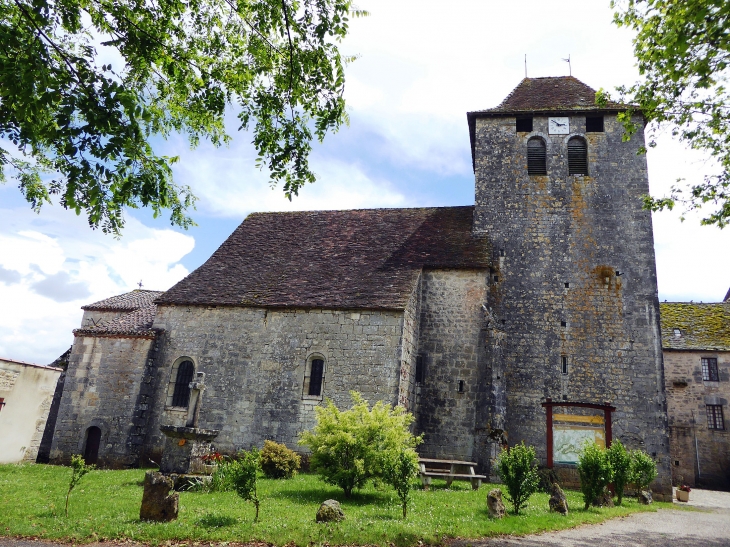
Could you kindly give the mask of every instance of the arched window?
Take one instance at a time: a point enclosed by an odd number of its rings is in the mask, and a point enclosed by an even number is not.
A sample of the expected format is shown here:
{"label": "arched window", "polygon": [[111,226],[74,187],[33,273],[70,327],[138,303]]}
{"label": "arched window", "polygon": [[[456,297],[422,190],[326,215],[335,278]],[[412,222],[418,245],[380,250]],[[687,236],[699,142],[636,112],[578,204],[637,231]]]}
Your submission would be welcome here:
{"label": "arched window", "polygon": [[323,390],[325,367],[324,358],[319,355],[314,355],[309,358],[306,364],[303,391],[303,396],[308,397],[316,397],[321,398]]}
{"label": "arched window", "polygon": [[546,146],[544,141],[540,138],[535,137],[529,140],[527,146],[528,175],[547,175],[546,162]]}
{"label": "arched window", "polygon": [[194,366],[192,361],[187,360],[182,362],[178,365],[172,398],[172,406],[179,407],[187,407],[189,402],[190,390],[189,384],[192,382],[194,373]]}
{"label": "arched window", "polygon": [[96,464],[98,460],[98,455],[101,437],[101,431],[99,427],[95,426],[90,426],[86,432],[86,439],[83,456],[86,464]]}
{"label": "arched window", "polygon": [[573,137],[568,142],[568,153],[569,175],[588,175],[587,149],[587,145],[585,140],[579,137]]}

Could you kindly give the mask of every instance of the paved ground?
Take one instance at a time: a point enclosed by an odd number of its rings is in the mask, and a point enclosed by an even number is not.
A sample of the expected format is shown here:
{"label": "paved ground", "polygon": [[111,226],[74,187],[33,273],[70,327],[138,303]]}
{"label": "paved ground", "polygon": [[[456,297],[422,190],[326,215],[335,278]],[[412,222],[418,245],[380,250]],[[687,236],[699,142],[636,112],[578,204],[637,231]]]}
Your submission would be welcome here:
{"label": "paved ground", "polygon": [[500,538],[476,542],[472,541],[455,542],[452,547],[554,547],[558,546],[563,547],[662,547],[666,546],[681,547],[730,547],[730,493],[692,489],[690,500],[686,505],[694,507],[695,511],[661,510],[655,513],[641,513],[627,517],[610,520],[602,524],[583,526],[569,530],[519,538]]}
{"label": "paved ground", "polygon": [[[571,530],[524,537],[500,538],[481,541],[451,541],[450,547],[630,547],[730,547],[730,493],[706,491],[694,489],[690,494],[690,501],[687,505],[694,507],[694,511],[662,510],[655,513],[641,513],[627,517],[610,520],[602,524],[582,526]],[[0,537],[0,547],[57,547],[63,544],[43,541],[19,540]],[[109,543],[85,545],[85,547],[111,547]],[[130,542],[123,545],[140,545]]]}

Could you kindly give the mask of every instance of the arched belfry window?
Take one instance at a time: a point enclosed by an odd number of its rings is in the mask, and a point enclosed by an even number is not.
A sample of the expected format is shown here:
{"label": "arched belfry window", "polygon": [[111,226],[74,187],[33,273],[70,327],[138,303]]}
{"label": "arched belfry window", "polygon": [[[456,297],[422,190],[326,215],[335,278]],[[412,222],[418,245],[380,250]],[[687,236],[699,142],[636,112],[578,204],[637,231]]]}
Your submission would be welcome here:
{"label": "arched belfry window", "polygon": [[568,153],[569,175],[588,175],[587,147],[586,141],[580,137],[573,137],[568,142]]}
{"label": "arched belfry window", "polygon": [[541,138],[535,137],[529,140],[527,144],[527,153],[528,175],[547,175],[546,162],[546,146],[544,141]]}
{"label": "arched belfry window", "polygon": [[309,398],[321,398],[323,391],[325,375],[325,363],[324,358],[320,355],[312,355],[307,361],[305,371],[303,390],[303,396]]}
{"label": "arched belfry window", "polygon": [[184,360],[177,365],[177,372],[175,376],[174,388],[172,395],[171,406],[180,407],[187,407],[189,402],[190,394],[190,389],[189,384],[192,382],[194,374],[194,365],[192,361],[188,360]]}

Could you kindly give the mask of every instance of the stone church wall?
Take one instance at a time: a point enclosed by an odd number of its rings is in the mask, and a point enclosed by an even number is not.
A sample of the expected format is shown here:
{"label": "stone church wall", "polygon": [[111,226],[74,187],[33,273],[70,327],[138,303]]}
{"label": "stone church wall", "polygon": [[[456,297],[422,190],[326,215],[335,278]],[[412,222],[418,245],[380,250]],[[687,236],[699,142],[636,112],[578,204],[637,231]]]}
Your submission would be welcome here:
{"label": "stone church wall", "polygon": [[69,463],[72,454],[83,454],[88,427],[97,426],[101,431],[98,465],[115,468],[137,465],[138,459],[130,445],[130,440],[135,431],[135,413],[151,347],[154,341],[148,338],[125,337],[77,336],[74,341],[70,357],[50,454],[50,463]]}
{"label": "stone church wall", "polygon": [[417,433],[424,433],[424,443],[418,450],[423,457],[464,459],[471,460],[480,456],[474,452],[475,428],[486,425],[476,423],[478,411],[488,400],[485,394],[485,352],[482,337],[484,318],[482,306],[487,300],[487,271],[470,270],[426,270],[422,276],[421,322],[418,348],[424,368],[424,379],[420,386],[420,399],[418,410]]}
{"label": "stone church wall", "polygon": [[[622,128],[615,115],[605,115],[605,133],[585,133],[585,115],[570,117],[571,135],[548,135],[547,117],[535,116],[533,133],[516,133],[514,117],[477,118],[475,145],[476,204],[475,209],[475,231],[489,233],[494,249],[494,263],[500,265],[491,278],[490,302],[505,333],[504,349],[507,401],[505,427],[510,445],[522,441],[537,446],[539,459],[546,464],[546,415],[541,403],[547,400],[614,404],[613,436],[632,448],[642,448],[659,459],[659,491],[670,492],[669,454],[651,215],[642,209],[641,196],[648,193],[646,159],[636,152],[644,143],[641,128],[628,143],[621,142]],[[589,176],[568,176],[567,141],[573,135],[583,136],[588,144]],[[547,176],[527,176],[527,140],[537,135],[547,144]],[[567,357],[567,374],[562,373],[562,358]]]}
{"label": "stone church wall", "polygon": [[397,403],[401,362],[400,344],[403,333],[403,313],[394,311],[292,310],[275,310],[258,308],[159,306],[154,327],[164,329],[157,361],[156,394],[146,442],[147,456],[158,461],[164,440],[159,428],[162,424],[184,425],[185,412],[165,406],[173,365],[184,357],[192,359],[197,370],[206,374],[199,426],[222,431],[213,443],[219,451],[228,453],[261,445],[265,439],[272,439],[296,449],[299,433],[314,426],[314,408],[323,400],[303,395],[303,383],[307,361],[315,354],[325,359],[323,397],[331,398],[340,409],[351,406],[349,390],[358,390],[370,402],[382,400],[390,404]]}

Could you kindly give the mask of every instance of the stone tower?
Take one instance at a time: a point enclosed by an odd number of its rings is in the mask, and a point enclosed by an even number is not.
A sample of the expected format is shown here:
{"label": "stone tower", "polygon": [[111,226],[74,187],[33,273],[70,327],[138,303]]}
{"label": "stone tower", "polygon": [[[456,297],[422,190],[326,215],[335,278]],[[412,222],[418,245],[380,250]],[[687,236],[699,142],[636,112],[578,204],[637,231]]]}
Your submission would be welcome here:
{"label": "stone tower", "polygon": [[[489,300],[491,328],[500,335],[500,343],[493,345],[491,400],[490,428],[504,430],[510,446],[522,440],[537,447],[539,460],[560,470],[569,442],[577,441],[592,428],[603,427],[607,442],[619,438],[628,448],[641,448],[657,458],[660,473],[658,490],[671,493],[667,423],[651,213],[642,209],[642,195],[649,193],[646,158],[638,152],[644,144],[642,117],[634,117],[639,129],[629,142],[622,142],[623,128],[616,115],[628,107],[612,103],[601,109],[594,104],[595,91],[573,77],[551,78],[525,78],[497,108],[468,113],[475,177],[474,232],[488,234],[493,246],[493,269],[490,275]],[[565,465],[566,478],[573,466]]]}

